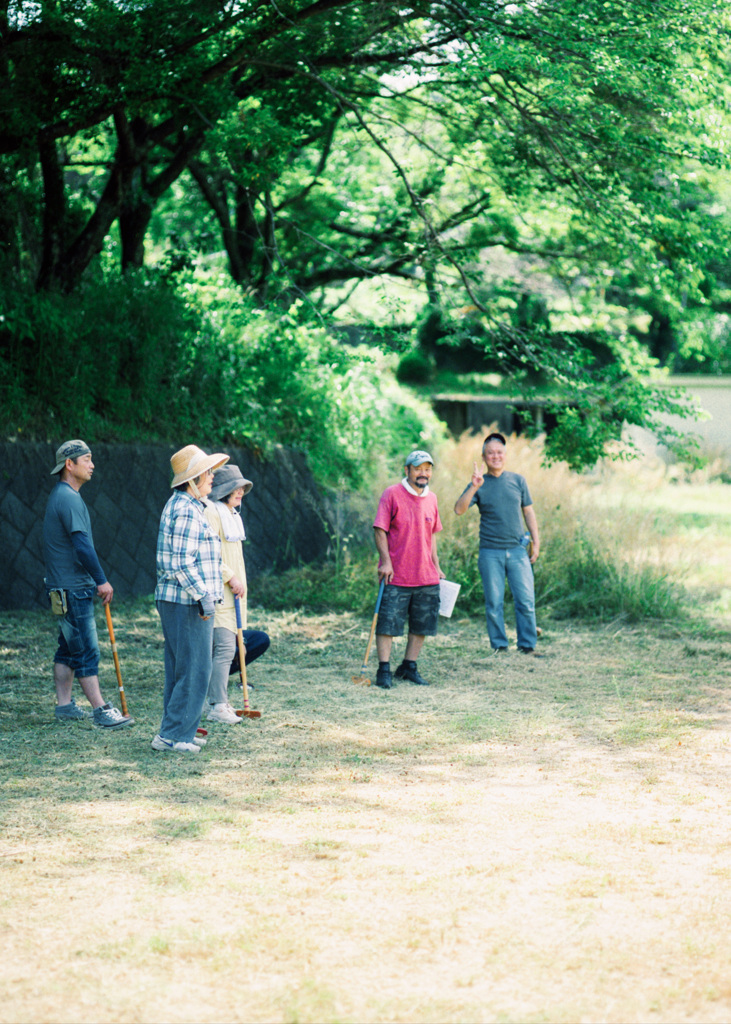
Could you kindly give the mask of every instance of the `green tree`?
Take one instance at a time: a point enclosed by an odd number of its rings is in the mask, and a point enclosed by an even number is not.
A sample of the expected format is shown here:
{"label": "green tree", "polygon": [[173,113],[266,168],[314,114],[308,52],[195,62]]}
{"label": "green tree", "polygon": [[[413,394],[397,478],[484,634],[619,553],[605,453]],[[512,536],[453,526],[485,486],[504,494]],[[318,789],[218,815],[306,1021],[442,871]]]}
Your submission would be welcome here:
{"label": "green tree", "polygon": [[[44,222],[40,284],[73,287],[100,248],[115,219],[120,225],[122,266],[140,264],[153,206],[211,139],[210,153],[223,149],[239,190],[235,198],[238,216],[254,221],[262,249],[271,251],[277,211],[290,210],[297,194],[270,200],[285,169],[313,144],[317,150],[313,170],[322,172],[332,152],[333,128],[357,134],[360,147],[381,153],[398,181],[391,200],[408,204],[426,247],[432,247],[461,275],[460,246],[444,240],[460,222],[456,209],[444,216],[433,199],[444,166],[462,163],[463,215],[490,228],[485,172],[494,189],[521,199],[538,192],[570,192],[574,208],[614,239],[618,232],[617,210],[631,209],[651,232],[653,215],[662,202],[653,177],[681,147],[690,156],[689,131],[678,133],[678,124],[691,116],[696,94],[706,86],[713,19],[721,16],[717,2],[680,0],[559,0],[541,5],[478,0],[400,6],[339,0],[279,5],[193,2],[39,3],[30,8],[5,0],[0,69],[0,153],[22,153],[42,170]],[[73,182],[63,178],[64,150],[73,139],[77,164],[91,141],[107,135],[107,175],[80,227],[72,215]],[[412,179],[401,127],[430,163],[431,175],[422,174],[423,156]],[[351,253],[346,251],[340,267],[331,266],[310,284],[355,272]],[[411,245],[401,230],[384,231],[386,240]],[[708,159],[713,148],[699,141],[692,155]],[[367,236],[368,225],[349,228]],[[316,175],[303,197],[314,192]],[[390,271],[395,260],[380,261]]]}
{"label": "green tree", "polygon": [[715,256],[707,204],[689,210],[678,182],[682,168],[719,162],[719,146],[702,115],[712,107],[727,15],[718,0],[517,0],[443,0],[394,6],[378,0],[294,0],[276,5],[222,0],[68,2],[3,0],[0,10],[0,182],[9,201],[0,221],[4,263],[33,273],[40,290],[75,290],[118,225],[121,268],[142,266],[155,209],[186,173],[194,179],[222,235],[232,276],[261,302],[306,295],[323,309],[333,308],[333,289],[376,278],[404,277],[420,287],[433,306],[471,305],[482,319],[486,347],[509,370],[536,366],[550,382],[575,390],[581,384],[587,453],[596,450],[591,438],[614,436],[622,416],[652,417],[654,397],[642,384],[645,369],[619,336],[612,338],[616,360],[597,359],[577,334],[558,343],[555,331],[530,328],[505,312],[505,296],[484,287],[484,264],[496,247],[550,262],[557,272],[595,277],[621,267],[622,284],[634,297],[649,291],[658,306],[701,301],[705,267]]}

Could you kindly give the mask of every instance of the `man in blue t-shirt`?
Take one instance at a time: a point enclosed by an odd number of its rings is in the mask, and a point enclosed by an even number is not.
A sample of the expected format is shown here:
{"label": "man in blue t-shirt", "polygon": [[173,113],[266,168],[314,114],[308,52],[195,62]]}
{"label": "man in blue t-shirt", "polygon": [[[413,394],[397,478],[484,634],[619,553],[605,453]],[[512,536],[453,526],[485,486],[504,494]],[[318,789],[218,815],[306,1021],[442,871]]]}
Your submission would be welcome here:
{"label": "man in blue t-shirt", "polygon": [[[92,718],[97,726],[113,729],[135,724],[133,718],[123,715],[102,697],[98,679],[99,647],[93,607],[94,596],[98,594],[104,605],[112,602],[113,590],[102,569],[94,548],[88,509],[79,493],[81,487],[92,477],[94,466],[89,448],[82,440],[70,440],[59,447],[52,475],[58,474],[58,482],[49,496],[43,527],[43,537],[46,573],[45,581],[53,612],[59,616],[58,648],[54,657],[54,679],[57,703],[54,716],[60,720]],[[74,674],[93,709],[90,713],[77,706],[72,696]]]}
{"label": "man in blue t-shirt", "polygon": [[483,444],[483,458],[487,468],[487,476],[483,476],[475,463],[471,482],[456,502],[454,512],[460,516],[475,503],[480,513],[479,548],[478,565],[483,585],[488,633],[492,649],[497,653],[506,652],[508,648],[503,609],[505,582],[507,578],[515,606],[518,650],[522,653],[540,657],[535,650],[537,635],[534,594],[533,565],[539,556],[540,542],[537,522],[527,484],[523,476],[504,470],[506,442],[502,434],[490,433]]}

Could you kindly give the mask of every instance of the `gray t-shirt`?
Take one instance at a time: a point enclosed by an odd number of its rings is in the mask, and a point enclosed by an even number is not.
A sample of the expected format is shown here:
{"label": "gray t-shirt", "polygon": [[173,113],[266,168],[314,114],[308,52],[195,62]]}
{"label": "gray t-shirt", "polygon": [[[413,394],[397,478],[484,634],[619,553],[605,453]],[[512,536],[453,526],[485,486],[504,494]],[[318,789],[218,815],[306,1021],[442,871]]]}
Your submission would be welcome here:
{"label": "gray t-shirt", "polygon": [[507,549],[519,546],[526,531],[522,511],[523,507],[533,505],[525,478],[521,475],[504,470],[498,477],[486,475],[483,483],[471,499],[470,506],[477,504],[480,515],[479,548],[498,549]]}
{"label": "gray t-shirt", "polygon": [[91,525],[88,509],[79,493],[67,483],[59,482],[51,492],[46,509],[43,527],[43,534],[46,580],[48,586],[52,588],[75,589],[90,586],[96,587],[95,581],[79,561],[71,540],[71,534],[75,532],[85,533],[93,545]]}

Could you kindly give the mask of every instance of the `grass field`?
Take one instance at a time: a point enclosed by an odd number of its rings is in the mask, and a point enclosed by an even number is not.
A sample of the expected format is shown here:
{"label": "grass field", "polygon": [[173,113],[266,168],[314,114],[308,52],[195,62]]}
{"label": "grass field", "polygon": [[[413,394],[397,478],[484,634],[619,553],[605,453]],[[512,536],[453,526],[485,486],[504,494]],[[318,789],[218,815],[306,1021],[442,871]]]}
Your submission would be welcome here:
{"label": "grass field", "polygon": [[[491,656],[479,618],[443,619],[439,637],[427,641],[418,666],[432,686],[401,685],[391,692],[356,685],[371,621],[364,615],[251,610],[250,625],[271,632],[271,651],[251,668],[252,700],[263,717],[234,726],[211,725],[208,745],[195,759],[151,752],[150,741],[159,726],[163,680],[161,632],[152,601],[113,604],[117,641],[134,728],[111,734],[84,723],[56,723],[49,665],[56,645],[54,620],[44,611],[0,615],[0,933],[0,1022],[141,1022],[622,1022],[731,1021],[731,689],[731,504],[728,485],[666,485],[654,479],[577,482],[536,470],[534,453],[522,451],[543,508],[563,508],[542,572],[557,573],[573,518],[590,511],[606,552],[617,546],[628,565],[656,564],[689,587],[682,616],[632,625],[629,614],[599,623],[542,618],[541,659]],[[101,613],[104,693],[113,698],[117,686]],[[443,490],[458,494],[466,469],[456,463]],[[451,540],[452,558],[475,543],[467,531]]]}
{"label": "grass field", "polygon": [[[135,728],[109,735],[84,723],[56,724],[48,679],[55,627],[43,613],[5,613],[1,649],[2,893],[2,1022],[384,1021],[727,1021],[731,1016],[729,783],[731,634],[727,622],[695,619],[653,627],[546,625],[541,659],[489,656],[479,621],[451,619],[425,647],[419,668],[434,682],[428,690],[403,684],[390,693],[351,684],[360,667],[369,622],[349,615],[253,614],[254,625],[268,625],[272,649],[250,672],[261,720],[211,728],[208,747],[194,760],[150,752],[159,719],[162,682],[160,629],[150,602],[115,608],[115,629]],[[111,695],[114,677],[107,659],[104,685]]]}

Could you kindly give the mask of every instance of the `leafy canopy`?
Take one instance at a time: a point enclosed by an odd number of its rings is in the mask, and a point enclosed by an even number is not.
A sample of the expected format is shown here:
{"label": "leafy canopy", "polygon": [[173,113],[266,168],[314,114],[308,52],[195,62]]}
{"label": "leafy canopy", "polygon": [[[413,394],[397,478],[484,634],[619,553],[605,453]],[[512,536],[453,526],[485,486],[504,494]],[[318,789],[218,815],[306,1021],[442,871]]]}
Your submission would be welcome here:
{"label": "leafy canopy", "polygon": [[[441,310],[454,338],[464,331],[460,308],[479,321],[484,352],[521,386],[536,371],[564,406],[568,395],[574,406],[552,443],[577,464],[590,463],[627,420],[652,425],[669,400],[646,382],[652,363],[636,356],[635,340],[654,345],[667,318],[679,357],[698,350],[704,308],[724,294],[728,231],[713,201],[713,169],[725,166],[722,68],[728,15],[718,0],[517,0],[443,0],[394,6],[379,0],[115,2],[6,0],[0,15],[0,189],[0,255],[7,273],[21,273],[43,291],[79,294],[102,254],[127,271],[144,266],[152,239],[166,239],[173,250],[167,272],[191,263],[192,249],[224,249],[232,278],[259,308],[290,309],[297,299],[327,318],[372,281],[403,282],[417,298]],[[569,294],[570,311],[551,294],[544,323],[527,323],[521,312],[531,285],[517,280],[539,269]],[[498,283],[489,272],[506,251],[514,260]],[[587,335],[597,336],[611,359],[599,358]],[[623,311],[621,324],[610,322],[612,306]]]}

